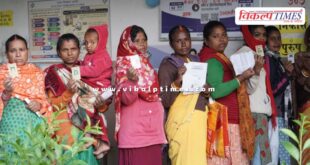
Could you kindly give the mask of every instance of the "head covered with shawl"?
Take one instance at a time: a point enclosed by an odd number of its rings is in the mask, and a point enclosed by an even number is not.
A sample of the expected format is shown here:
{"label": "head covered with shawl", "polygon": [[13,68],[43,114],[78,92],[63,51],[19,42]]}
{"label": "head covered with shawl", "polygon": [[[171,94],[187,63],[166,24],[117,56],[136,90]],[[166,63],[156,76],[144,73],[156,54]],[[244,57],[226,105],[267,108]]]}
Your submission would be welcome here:
{"label": "head covered with shawl", "polygon": [[[263,27],[264,29],[264,26],[262,25],[256,26],[258,25],[247,26],[249,25],[244,25],[240,27],[245,41],[248,46],[254,51],[256,52],[256,48],[254,48],[258,45],[262,45],[264,49],[266,45],[266,41],[264,40],[260,40],[255,37],[255,29],[259,27]],[[266,72],[266,83],[267,93],[269,96],[271,100],[272,116],[272,124],[274,128],[276,125],[276,118],[277,114],[275,101],[273,96],[271,84],[270,79],[270,69],[269,65],[268,58],[265,58],[266,61],[264,65],[264,68]]]}
{"label": "head covered with shawl", "polygon": [[122,84],[127,81],[131,81],[127,77],[127,72],[132,66],[130,61],[130,57],[134,55],[138,55],[141,63],[141,68],[135,69],[138,75],[138,80],[136,85],[139,89],[138,94],[140,98],[146,101],[150,102],[159,100],[159,85],[157,77],[157,74],[150,63],[147,57],[146,51],[139,51],[135,45],[134,40],[137,34],[142,32],[147,40],[146,35],[142,28],[135,25],[126,28],[121,35],[117,53],[116,70],[116,90],[117,88],[115,101],[116,121],[116,135],[120,127],[120,116],[121,102]]}
{"label": "head covered with shawl", "polygon": [[[256,25],[249,26],[247,25],[243,25],[242,27],[241,25],[241,31],[243,35],[244,40],[247,45],[248,46],[254,51],[256,51],[256,48],[254,48],[258,45],[262,45],[264,49],[266,45],[266,41],[264,41],[260,40],[255,37],[254,36],[254,31],[257,27],[261,27]],[[262,24],[261,26],[264,27]]]}

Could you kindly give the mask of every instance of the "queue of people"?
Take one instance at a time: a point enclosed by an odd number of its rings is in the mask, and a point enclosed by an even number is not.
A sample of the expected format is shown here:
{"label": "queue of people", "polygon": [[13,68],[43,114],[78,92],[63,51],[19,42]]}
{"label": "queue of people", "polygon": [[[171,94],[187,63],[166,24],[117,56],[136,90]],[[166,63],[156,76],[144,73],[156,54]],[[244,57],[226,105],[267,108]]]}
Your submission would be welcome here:
{"label": "queue of people", "polygon": [[[288,128],[288,118],[297,118],[291,115],[291,101],[286,94],[289,88],[296,88],[292,95],[297,111],[309,115],[310,107],[310,27],[308,26],[304,38],[307,51],[298,53],[295,58],[296,64],[281,60],[279,51],[281,47],[281,32],[274,26],[252,25],[240,27],[245,43],[238,51],[248,51],[254,54],[254,66],[237,75],[229,58],[224,52],[229,43],[225,25],[218,21],[210,21],[204,26],[202,48],[197,56],[190,53],[192,49],[190,32],[186,26],[178,25],[172,28],[169,33],[169,44],[173,51],[170,56],[164,58],[161,62],[158,73],[154,69],[147,54],[148,44],[147,34],[142,27],[135,25],[128,26],[121,34],[117,51],[116,67],[113,72],[112,61],[106,47],[108,36],[108,25],[91,26],[85,33],[84,37],[87,53],[83,60],[79,61],[80,49],[80,42],[74,34],[68,33],[61,35],[57,43],[57,53],[63,63],[51,65],[43,71],[28,61],[28,49],[26,39],[16,34],[10,37],[5,43],[5,51],[8,62],[0,66],[0,134],[25,137],[23,130],[30,125],[35,126],[50,116],[52,112],[58,110],[51,105],[64,106],[66,111],[61,112],[57,119],[65,120],[55,134],[61,138],[67,137],[67,144],[72,145],[75,139],[70,134],[72,129],[83,132],[89,116],[92,125],[99,124],[101,135],[89,133],[85,134],[96,142],[87,145],[86,149],[78,154],[77,158],[91,165],[98,164],[98,160],[105,156],[111,148],[107,130],[108,124],[104,113],[114,104],[116,120],[115,127],[115,136],[119,150],[118,155],[119,165],[161,165],[165,156],[170,158],[165,164],[180,165],[248,165],[276,165],[281,163],[291,164],[291,158],[280,142],[289,140],[289,137],[279,132],[280,128]],[[179,90],[182,86],[183,76],[188,69],[184,66],[190,62],[208,63],[207,74],[203,92],[185,95]],[[103,98],[104,90],[115,85],[116,91],[111,97]],[[19,74],[15,77],[10,76],[8,66],[15,64]],[[8,143],[0,147],[0,152],[13,152],[13,148]],[[73,79],[73,72],[77,67],[80,72],[80,80]],[[257,55],[256,46],[261,46],[264,51],[264,56]],[[306,153],[304,162],[310,161],[310,156]],[[111,77],[116,77],[113,85]],[[161,87],[168,89],[160,92]],[[214,91],[207,90],[214,87]]]}

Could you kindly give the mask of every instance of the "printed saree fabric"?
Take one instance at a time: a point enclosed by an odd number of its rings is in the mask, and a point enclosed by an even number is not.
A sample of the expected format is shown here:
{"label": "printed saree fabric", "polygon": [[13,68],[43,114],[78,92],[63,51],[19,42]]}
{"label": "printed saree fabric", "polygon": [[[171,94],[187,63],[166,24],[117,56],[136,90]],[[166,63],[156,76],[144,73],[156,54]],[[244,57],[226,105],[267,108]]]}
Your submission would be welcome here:
{"label": "printed saree fabric", "polygon": [[[18,76],[14,78],[12,78],[12,83],[13,91],[12,96],[21,100],[24,101],[27,99],[39,102],[41,104],[41,108],[39,112],[42,116],[48,117],[52,111],[52,108],[48,102],[47,99],[45,92],[44,78],[44,74],[39,68],[32,64],[28,63],[22,66],[17,66],[18,72]],[[0,92],[2,93],[4,90],[4,82],[9,76],[8,64],[4,64],[0,66]],[[0,118],[1,120],[1,115],[4,108],[4,106],[1,98],[0,101]]]}
{"label": "printed saree fabric", "polygon": [[[237,90],[237,96],[239,111],[239,118],[240,122],[239,122],[241,141],[243,151],[246,152],[248,157],[251,158],[254,156],[255,133],[254,122],[251,113],[250,108],[249,97],[247,91],[246,84],[244,81],[243,84],[242,82]],[[225,55],[218,52],[208,47],[204,46],[202,51],[200,52],[206,52],[201,54],[205,55],[200,57],[201,60],[206,61],[212,58],[216,59],[224,65],[228,66],[229,70],[230,69],[232,74],[235,74],[234,71],[232,64],[228,58]]]}
{"label": "printed saree fabric", "polygon": [[120,127],[120,123],[121,95],[123,86],[121,84],[128,80],[126,74],[130,67],[132,67],[130,60],[130,56],[138,55],[141,63],[141,68],[137,69],[136,70],[138,74],[139,79],[137,83],[137,88],[139,88],[138,94],[141,99],[151,102],[159,100],[159,86],[157,74],[153,68],[145,54],[141,52],[135,47],[133,42],[132,42],[130,34],[131,30],[131,26],[125,29],[122,34],[120,40],[118,47],[117,55],[116,68],[116,89],[115,102],[116,122],[115,131],[116,136]]}
{"label": "printed saree fabric", "polygon": [[229,157],[230,155],[229,141],[228,128],[228,114],[227,110],[228,110],[226,106],[221,104],[217,102],[213,102],[208,105],[209,108],[207,126],[207,155],[210,159],[213,155],[216,155],[222,157]]}

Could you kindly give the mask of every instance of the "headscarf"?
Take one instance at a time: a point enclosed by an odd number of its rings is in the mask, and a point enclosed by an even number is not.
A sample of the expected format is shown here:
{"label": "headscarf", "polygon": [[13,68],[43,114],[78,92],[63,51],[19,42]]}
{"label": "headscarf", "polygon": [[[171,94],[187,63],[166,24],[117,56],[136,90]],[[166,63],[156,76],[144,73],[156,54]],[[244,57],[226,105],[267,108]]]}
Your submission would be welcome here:
{"label": "headscarf", "polygon": [[[18,70],[18,76],[12,79],[12,86],[13,88],[12,97],[15,97],[23,101],[27,99],[39,102],[41,104],[41,108],[39,112],[40,114],[45,116],[48,117],[52,111],[52,109],[50,105],[47,100],[46,94],[45,93],[44,78],[44,74],[39,68],[32,64],[28,63],[26,64],[21,66],[17,66]],[[5,79],[9,77],[9,75],[8,64],[4,64],[0,66],[0,92],[3,92],[5,89],[3,84],[4,84]],[[0,101],[0,120],[1,118],[2,112],[4,108],[4,106],[1,98]]]}
{"label": "headscarf", "polygon": [[[271,100],[272,116],[272,122],[273,128],[275,128],[277,124],[276,121],[277,112],[276,107],[277,109],[274,98],[271,84],[270,79],[270,71],[269,58],[265,58],[266,62],[264,64],[264,68],[266,72],[266,83],[267,93]],[[241,28],[244,39],[247,45],[255,52],[256,52],[256,48],[254,48],[258,45],[263,45],[263,48],[265,48],[265,44],[266,45],[264,41],[262,41],[255,39],[253,35],[250,33],[248,25],[242,25]]]}
{"label": "headscarf", "polygon": [[246,44],[254,51],[256,52],[256,48],[254,48],[258,45],[262,45],[263,46],[263,50],[264,48],[265,50],[266,42],[258,40],[259,39],[254,38],[253,34],[250,32],[249,27],[248,25],[243,25],[242,24],[241,29],[243,36],[244,39]]}
{"label": "headscarf", "polygon": [[157,74],[150,63],[145,53],[139,51],[134,45],[131,38],[131,26],[125,29],[120,37],[120,41],[118,46],[116,66],[116,78],[115,82],[116,86],[115,104],[116,120],[115,132],[116,136],[120,127],[120,121],[121,99],[121,91],[123,87],[123,82],[129,81],[126,75],[128,70],[131,66],[130,60],[130,56],[137,55],[140,57],[141,68],[137,69],[136,70],[138,74],[139,79],[136,85],[139,89],[147,89],[138,91],[139,98],[149,102],[159,101],[159,86]]}

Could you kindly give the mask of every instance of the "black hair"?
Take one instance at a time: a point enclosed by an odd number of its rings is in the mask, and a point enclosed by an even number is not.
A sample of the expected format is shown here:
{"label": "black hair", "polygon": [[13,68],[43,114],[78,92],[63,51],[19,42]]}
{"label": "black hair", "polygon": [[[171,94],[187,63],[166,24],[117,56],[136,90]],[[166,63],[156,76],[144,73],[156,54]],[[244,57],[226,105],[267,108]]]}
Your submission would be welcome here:
{"label": "black hair", "polygon": [[147,36],[143,28],[139,26],[135,25],[134,24],[131,28],[131,30],[130,34],[132,42],[134,42],[135,39],[138,33],[141,32],[144,34],[146,40],[148,40]]}
{"label": "black hair", "polygon": [[266,36],[267,40],[266,41],[268,45],[268,39],[271,34],[271,33],[275,32],[279,32],[280,33],[279,29],[277,27],[273,26],[268,26],[264,29],[266,29]]}
{"label": "black hair", "polygon": [[188,28],[186,26],[182,25],[176,25],[178,26],[174,26],[174,27],[170,29],[169,34],[169,40],[170,44],[171,44],[173,40],[173,36],[176,32],[181,31],[185,31],[189,36],[190,38],[190,33]]}
{"label": "black hair", "polygon": [[9,38],[7,40],[5,43],[5,52],[7,53],[8,52],[10,43],[15,40],[22,40],[20,41],[24,42],[25,45],[28,50],[27,41],[23,37],[17,34],[15,34],[13,35]]}
{"label": "black hair", "polygon": [[254,32],[256,28],[261,27],[265,28],[265,26],[263,25],[249,25],[248,27],[251,34],[254,35]]}
{"label": "black hair", "polygon": [[65,42],[63,41],[66,41],[73,40],[79,49],[80,49],[80,44],[79,40],[74,34],[70,33],[68,33],[61,35],[58,39],[56,49],[58,53],[59,53],[63,43]]}
{"label": "black hair", "polygon": [[214,29],[214,28],[219,27],[225,28],[224,29],[227,33],[227,30],[224,24],[218,21],[210,21],[206,24],[205,24],[203,32],[203,36],[205,40],[206,39],[207,40],[210,36],[212,33]]}
{"label": "black hair", "polygon": [[97,31],[95,29],[91,28],[89,28],[85,33],[85,35],[89,33],[96,33],[97,35]]}
{"label": "black hair", "polygon": [[196,55],[197,54],[197,50],[193,48],[191,49],[190,50],[190,54],[192,52]]}
{"label": "black hair", "polygon": [[306,46],[307,47],[307,51],[310,50],[310,25],[309,25],[306,30],[305,32],[304,39],[304,43]]}

